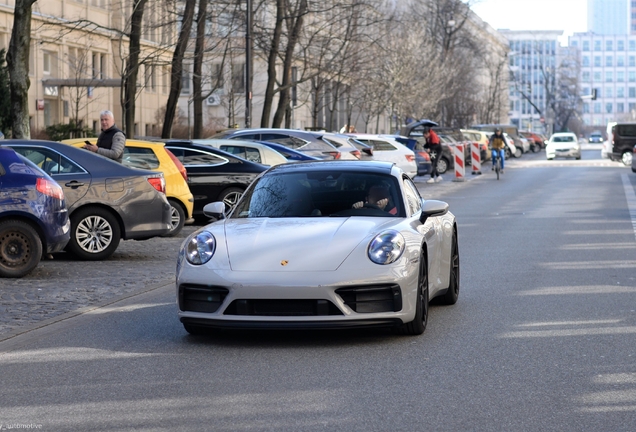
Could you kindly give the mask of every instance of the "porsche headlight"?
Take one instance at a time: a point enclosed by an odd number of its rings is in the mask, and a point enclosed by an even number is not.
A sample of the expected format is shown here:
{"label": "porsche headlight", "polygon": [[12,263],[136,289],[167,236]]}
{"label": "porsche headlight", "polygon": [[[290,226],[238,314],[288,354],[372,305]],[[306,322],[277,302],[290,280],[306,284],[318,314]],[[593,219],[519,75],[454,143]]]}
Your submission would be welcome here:
{"label": "porsche headlight", "polygon": [[370,243],[368,249],[368,256],[374,263],[383,265],[390,264],[398,260],[404,251],[405,247],[405,239],[398,231],[386,231],[375,237]]}
{"label": "porsche headlight", "polygon": [[206,231],[202,231],[191,238],[185,246],[185,255],[188,262],[194,265],[201,265],[206,263],[214,256],[216,245],[216,241],[214,236],[210,233]]}

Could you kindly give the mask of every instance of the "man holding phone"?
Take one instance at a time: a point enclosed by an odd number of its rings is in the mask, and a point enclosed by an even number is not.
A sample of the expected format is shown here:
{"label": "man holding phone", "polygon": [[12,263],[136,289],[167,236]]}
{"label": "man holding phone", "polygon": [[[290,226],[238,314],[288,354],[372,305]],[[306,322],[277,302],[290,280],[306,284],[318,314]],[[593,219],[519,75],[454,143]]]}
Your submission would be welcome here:
{"label": "man holding phone", "polygon": [[113,113],[107,110],[100,113],[100,122],[102,131],[97,141],[97,145],[93,145],[89,141],[85,141],[86,144],[83,148],[114,160],[120,163],[122,162],[126,138],[123,132],[116,127]]}

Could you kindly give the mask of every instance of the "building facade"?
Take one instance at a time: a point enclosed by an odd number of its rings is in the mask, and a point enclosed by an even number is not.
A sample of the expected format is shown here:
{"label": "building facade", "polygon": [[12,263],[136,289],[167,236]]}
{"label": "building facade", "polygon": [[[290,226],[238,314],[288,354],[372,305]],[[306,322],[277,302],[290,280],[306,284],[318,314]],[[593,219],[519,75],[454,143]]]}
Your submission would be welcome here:
{"label": "building facade", "polygon": [[588,0],[588,31],[601,35],[625,35],[636,32],[636,19],[632,17],[631,12],[636,9],[632,0]]}

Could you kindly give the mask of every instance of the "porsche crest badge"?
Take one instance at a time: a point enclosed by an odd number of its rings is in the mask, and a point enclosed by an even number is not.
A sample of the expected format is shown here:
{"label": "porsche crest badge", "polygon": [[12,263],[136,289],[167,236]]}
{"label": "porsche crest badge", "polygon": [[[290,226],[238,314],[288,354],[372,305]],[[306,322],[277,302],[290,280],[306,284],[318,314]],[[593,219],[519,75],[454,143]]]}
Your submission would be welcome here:
{"label": "porsche crest badge", "polygon": [[282,260],[280,264],[283,266],[286,266],[288,263],[288,261],[286,260]]}

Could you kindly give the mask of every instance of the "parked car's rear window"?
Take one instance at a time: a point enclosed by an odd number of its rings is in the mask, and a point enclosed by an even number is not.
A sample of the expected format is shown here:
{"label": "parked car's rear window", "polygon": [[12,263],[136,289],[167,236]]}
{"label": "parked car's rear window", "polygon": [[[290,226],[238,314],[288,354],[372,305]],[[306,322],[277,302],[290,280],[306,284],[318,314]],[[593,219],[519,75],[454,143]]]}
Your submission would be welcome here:
{"label": "parked car's rear window", "polygon": [[122,163],[127,166],[135,168],[148,169],[156,169],[160,166],[160,162],[152,149],[148,148],[127,147],[125,147]]}

